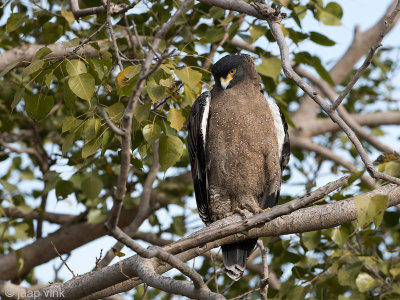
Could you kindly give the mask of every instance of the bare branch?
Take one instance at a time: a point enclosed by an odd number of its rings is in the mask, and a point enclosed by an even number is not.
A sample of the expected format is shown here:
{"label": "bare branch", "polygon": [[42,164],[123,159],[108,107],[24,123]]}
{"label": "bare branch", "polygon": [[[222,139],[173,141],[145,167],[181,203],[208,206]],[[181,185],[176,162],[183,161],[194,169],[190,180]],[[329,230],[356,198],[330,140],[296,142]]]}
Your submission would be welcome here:
{"label": "bare branch", "polygon": [[[79,6],[78,0],[71,0],[71,9],[74,16],[76,20],[78,20],[82,17],[95,14],[103,14],[107,13],[107,8],[103,6],[80,9]],[[117,4],[111,3],[110,8],[110,13],[113,14],[120,14],[124,13],[135,6],[139,1],[140,0],[136,0],[134,1],[128,5],[124,4],[125,3]]]}
{"label": "bare branch", "polygon": [[[293,135],[291,138],[291,147],[294,148],[306,149],[307,150],[312,151],[324,158],[332,161],[346,168],[352,172],[356,172],[360,170],[355,165],[336,154],[330,149],[328,148],[312,142],[311,139],[298,137]],[[361,176],[361,179],[371,187],[376,187],[375,181],[371,177],[364,175]]]}
{"label": "bare branch", "polygon": [[150,204],[152,188],[153,184],[157,177],[157,173],[160,167],[158,149],[159,151],[159,139],[153,143],[153,161],[143,186],[143,189],[140,201],[139,208],[138,212],[134,220],[128,227],[124,229],[124,232],[131,236],[135,233],[143,222],[143,221],[147,219],[152,212],[157,208],[155,204],[151,205]]}
{"label": "bare branch", "polygon": [[[151,66],[152,61],[155,55],[154,51],[150,51],[147,55],[145,62],[143,63],[141,71],[135,87],[130,97],[122,119],[122,127],[125,133],[122,137],[121,146],[122,150],[121,155],[121,164],[120,173],[118,177],[116,189],[113,195],[114,204],[109,215],[106,225],[110,231],[111,230],[116,227],[122,205],[122,200],[126,193],[126,184],[129,172],[130,160],[131,134],[132,120],[134,111],[140,95],[144,87],[144,81]],[[191,2],[191,0],[185,0],[184,2],[177,10],[168,22],[164,24],[155,36],[152,46],[153,49],[158,49],[162,39],[178,18]]]}
{"label": "bare branch", "polygon": [[[379,141],[379,139],[366,131],[351,117],[343,106],[339,106],[337,109],[339,115],[348,126],[359,136],[379,150],[385,153],[396,153],[393,149]],[[295,71],[300,75],[307,78],[316,86],[320,89],[323,94],[334,104],[336,94],[332,87],[328,83],[321,79],[315,76],[306,70],[298,66],[295,66]]]}
{"label": "bare branch", "polygon": [[113,28],[113,26],[111,20],[111,4],[110,0],[107,0],[107,6],[106,4],[107,14],[107,22],[111,37],[113,44],[114,49],[118,64],[120,68],[120,72],[121,71],[123,70],[123,66],[121,61],[120,52],[117,43]]}
{"label": "bare branch", "polygon": [[[183,261],[189,260],[222,244],[237,242],[244,239],[265,236],[271,236],[325,229],[351,222],[357,218],[357,211],[352,197],[344,200],[322,205],[318,205],[300,209],[284,216],[275,219],[267,223],[262,223],[250,230],[243,230],[256,216],[243,220],[241,216],[237,215],[218,221],[203,229],[171,245],[163,248]],[[84,299],[94,299],[100,295],[102,297],[131,289],[142,282],[134,277],[139,275],[136,270],[142,262],[136,255],[121,261],[121,265],[117,264],[95,271],[88,273],[64,283],[62,286],[69,297],[79,292],[68,287],[79,285],[84,281],[87,288],[79,295],[83,298],[83,293],[87,295],[93,295]],[[400,188],[392,183],[363,195],[370,197],[378,194],[389,195],[388,203],[389,207],[400,203]],[[222,238],[225,228],[229,228],[233,224],[238,227],[238,231],[244,234],[234,234]],[[162,274],[171,268],[164,264],[158,264],[155,271]],[[124,273],[133,278],[128,280],[120,272],[121,267]]]}
{"label": "bare branch", "polygon": [[101,113],[103,118],[108,126],[111,130],[112,132],[119,136],[123,136],[125,134],[124,131],[119,128],[113,123],[109,117],[104,107],[102,110],[101,108]]}
{"label": "bare branch", "polygon": [[[331,77],[334,83],[339,84],[344,80],[345,80],[348,75],[360,58],[367,53],[368,49],[372,46],[378,35],[382,30],[385,24],[384,22],[387,17],[392,11],[396,4],[397,0],[393,0],[392,4],[388,8],[386,12],[381,19],[376,22],[372,27],[365,31],[361,32],[358,27],[355,28],[353,41],[351,42],[350,46],[347,50],[341,57],[338,61],[332,68],[330,72]],[[396,19],[391,23],[389,30],[393,28],[393,27],[399,19],[399,14]]]}
{"label": "bare branch", "polygon": [[6,207],[8,208],[3,208],[5,216],[6,217],[11,219],[24,218],[37,219],[42,216],[43,220],[44,220],[57,224],[63,224],[68,223],[72,221],[78,217],[78,216],[74,215],[45,212],[45,213],[37,211],[33,211],[26,213],[23,212],[19,210],[15,207]]}
{"label": "bare branch", "polygon": [[263,275],[260,281],[260,291],[261,299],[264,300],[268,300],[268,298],[267,293],[268,295],[269,277],[268,265],[267,256],[267,251],[263,244],[262,240],[258,240],[257,243],[261,251],[262,262],[263,268]]}
{"label": "bare branch", "polygon": [[[156,257],[165,262],[169,264],[173,267],[179,270],[184,274],[191,278],[194,284],[195,289],[202,289],[206,288],[206,287],[200,275],[193,269],[188,266],[173,255],[172,255],[161,248],[156,246],[150,247],[149,249],[145,249],[133,240],[121,230],[117,227],[112,233],[114,237],[137,253],[144,258],[151,258]],[[152,286],[153,285],[145,281],[147,283]]]}
{"label": "bare branch", "polygon": [[260,9],[265,11],[264,15],[278,44],[280,50],[282,66],[286,77],[292,80],[324,110],[324,112],[328,114],[331,119],[339,125],[346,134],[355,147],[368,171],[372,177],[389,181],[395,183],[400,184],[400,179],[380,172],[376,171],[364,148],[355,134],[349,126],[337,113],[330,111],[330,107],[315,90],[297,75],[292,68],[289,56],[289,50],[280,26],[280,22],[281,18],[270,13],[269,12],[270,7],[264,4],[257,3],[260,7]]}
{"label": "bare branch", "polygon": [[62,262],[67,268],[71,273],[74,276],[72,277],[76,277],[75,273],[72,270],[68,265],[66,261],[63,259],[61,255],[58,251],[56,247],[52,241],[51,243],[52,245],[59,258],[60,258]]}
{"label": "bare branch", "polygon": [[376,40],[372,46],[366,58],[363,63],[354,76],[350,81],[342,93],[330,107],[331,111],[336,110],[343,100],[352,89],[355,84],[359,79],[364,72],[369,66],[376,51],[381,45],[383,39],[390,29],[395,18],[400,10],[400,1],[397,1],[396,6],[392,12],[384,21],[384,26],[382,30],[379,34]]}

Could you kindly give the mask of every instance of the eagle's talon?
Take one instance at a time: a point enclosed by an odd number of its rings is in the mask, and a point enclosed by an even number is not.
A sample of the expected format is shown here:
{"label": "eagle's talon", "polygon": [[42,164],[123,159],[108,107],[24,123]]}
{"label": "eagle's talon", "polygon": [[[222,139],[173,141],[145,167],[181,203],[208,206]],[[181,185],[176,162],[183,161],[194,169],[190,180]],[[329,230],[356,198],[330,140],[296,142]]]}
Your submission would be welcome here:
{"label": "eagle's talon", "polygon": [[262,213],[263,212],[263,208],[262,210],[258,205],[251,205],[250,203],[246,203],[245,205],[246,209],[253,213],[254,214]]}
{"label": "eagle's talon", "polygon": [[224,213],[224,218],[226,218],[231,216],[235,213],[232,211],[230,212],[229,212],[225,214]]}

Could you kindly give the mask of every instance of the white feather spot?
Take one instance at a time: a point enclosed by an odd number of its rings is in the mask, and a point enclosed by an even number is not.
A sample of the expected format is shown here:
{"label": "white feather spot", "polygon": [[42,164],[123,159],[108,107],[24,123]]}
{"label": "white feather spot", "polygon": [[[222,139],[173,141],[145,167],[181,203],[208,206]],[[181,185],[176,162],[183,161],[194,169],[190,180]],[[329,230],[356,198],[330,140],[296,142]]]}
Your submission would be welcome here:
{"label": "white feather spot", "polygon": [[206,138],[207,124],[209,115],[210,97],[209,95],[207,98],[206,96],[206,104],[204,110],[204,111],[201,122],[201,127],[200,129],[203,137],[204,149],[206,148]]}
{"label": "white feather spot", "polygon": [[281,159],[282,154],[282,150],[284,142],[285,135],[284,126],[282,122],[282,121],[279,108],[276,104],[276,103],[267,100],[268,106],[269,104],[270,111],[274,121],[275,131],[278,143],[279,160],[280,159]]}

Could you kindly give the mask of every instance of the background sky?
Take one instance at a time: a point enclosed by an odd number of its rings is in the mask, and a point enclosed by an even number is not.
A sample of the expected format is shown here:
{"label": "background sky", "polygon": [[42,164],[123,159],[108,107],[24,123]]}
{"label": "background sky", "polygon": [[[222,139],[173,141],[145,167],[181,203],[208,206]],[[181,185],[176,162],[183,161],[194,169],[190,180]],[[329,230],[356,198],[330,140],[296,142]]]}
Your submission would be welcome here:
{"label": "background sky", "polygon": [[[302,23],[304,32],[315,31],[323,34],[336,42],[336,45],[331,47],[323,47],[311,42],[302,42],[299,47],[301,51],[307,51],[318,56],[322,59],[324,65],[328,70],[332,65],[345,52],[352,40],[353,36],[354,27],[359,24],[361,30],[366,30],[378,20],[383,14],[392,1],[386,0],[377,1],[371,0],[338,0],[337,2],[342,6],[343,10],[342,26],[326,26],[316,21],[311,15],[307,15]],[[95,257],[99,255],[101,248],[104,253],[109,250],[115,242],[113,238],[106,236],[90,243],[74,251],[68,261],[68,264],[75,274],[82,274],[92,270],[95,264]],[[77,214],[82,211],[83,207],[81,207],[72,199],[56,202],[54,191],[49,195],[48,206],[48,211],[55,212]],[[61,265],[58,258],[50,262],[36,268],[35,272],[38,278],[44,283],[54,280],[54,274],[53,267]],[[383,40],[384,47],[391,46],[400,49],[400,25],[397,25]],[[288,194],[288,189],[292,195],[301,195],[304,187],[295,188],[284,185],[282,189],[282,194]],[[65,280],[69,280],[73,275],[63,266],[59,273],[59,277]],[[57,226],[46,223],[44,230],[47,234],[57,229]],[[269,43],[265,48],[277,54],[277,50],[276,45]],[[188,199],[188,208],[195,208],[194,198]],[[72,175],[69,170],[63,168],[65,179]],[[316,183],[319,187],[331,178],[328,177]],[[289,27],[294,26],[294,22],[288,19],[284,24]],[[8,19],[7,10],[0,22],[1,23]],[[170,219],[172,215],[167,215],[164,211],[163,219]],[[123,251],[128,256],[132,254],[130,250],[124,249]],[[2,175],[5,166],[2,162],[3,167],[0,166],[0,175]],[[198,217],[195,221],[197,225],[201,226],[201,222]],[[386,137],[383,141],[389,141],[391,137]],[[144,223],[142,229],[148,227],[148,224]],[[400,80],[398,75],[394,80]],[[177,209],[176,214],[182,212]],[[400,148],[397,140],[397,149]],[[42,1],[45,6],[47,1]],[[324,0],[325,5],[329,2]],[[397,104],[397,110],[399,105],[400,100]],[[116,258],[113,263],[120,259]],[[140,5],[138,7],[134,9],[140,9]],[[387,128],[389,131],[394,129]],[[25,188],[33,188],[29,186]]]}

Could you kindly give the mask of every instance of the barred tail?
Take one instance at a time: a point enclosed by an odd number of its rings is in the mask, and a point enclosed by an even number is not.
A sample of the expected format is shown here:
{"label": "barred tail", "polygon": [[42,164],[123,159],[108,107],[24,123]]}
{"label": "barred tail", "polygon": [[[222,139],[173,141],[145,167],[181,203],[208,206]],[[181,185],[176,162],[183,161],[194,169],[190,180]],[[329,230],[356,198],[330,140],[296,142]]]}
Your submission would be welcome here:
{"label": "barred tail", "polygon": [[225,266],[227,275],[232,279],[236,281],[240,279],[245,269],[246,263],[248,258],[252,252],[257,242],[257,239],[251,239],[240,242],[224,245],[221,247],[222,249],[223,262]]}

